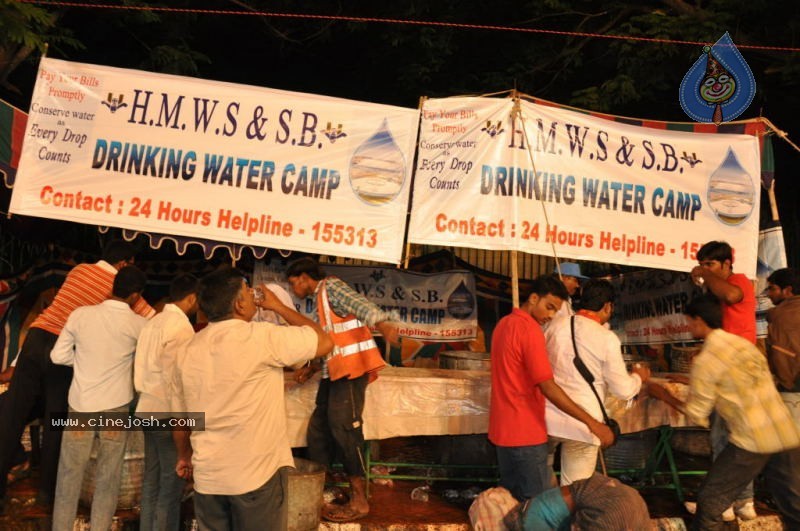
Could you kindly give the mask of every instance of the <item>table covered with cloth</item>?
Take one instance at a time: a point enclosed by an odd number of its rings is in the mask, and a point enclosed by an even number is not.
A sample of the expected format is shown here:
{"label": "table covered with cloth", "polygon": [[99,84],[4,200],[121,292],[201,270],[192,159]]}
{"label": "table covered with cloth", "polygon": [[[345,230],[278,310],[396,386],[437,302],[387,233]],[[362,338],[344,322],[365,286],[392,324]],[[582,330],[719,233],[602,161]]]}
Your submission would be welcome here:
{"label": "table covered with cloth", "polygon": [[[612,396],[607,396],[605,402],[607,414],[619,423],[622,433],[633,433],[662,426],[670,426],[675,428],[690,427],[697,427],[694,422],[664,402],[651,397],[643,390],[635,399],[628,401],[620,400]],[[659,374],[651,377],[651,381],[662,385],[670,394],[685,402],[688,397],[689,389],[687,385],[669,380],[669,374]]]}
{"label": "table covered with cloth", "polygon": [[[366,440],[374,440],[405,436],[426,435],[452,435],[486,433],[488,429],[489,404],[491,384],[489,371],[388,367],[379,372],[379,378],[367,386],[363,431]],[[314,408],[320,373],[304,384],[297,384],[293,381],[291,372],[287,372],[285,388],[288,436],[292,447],[306,447],[306,433],[310,416]]]}
{"label": "table covered with cloth", "polygon": [[[368,385],[363,418],[365,440],[375,440],[404,436],[427,435],[458,435],[484,433],[488,432],[489,403],[491,391],[490,371],[388,367],[380,372],[377,380]],[[629,403],[609,396],[606,401],[608,414],[619,422],[623,433],[631,433],[661,426],[684,427],[693,425],[686,417],[663,402],[648,396],[644,392]],[[295,384],[290,373],[286,373],[286,390],[287,430],[292,447],[305,447],[308,422],[314,407],[320,375],[303,384]],[[653,378],[678,398],[685,400],[688,393],[687,385],[669,381],[666,376]]]}

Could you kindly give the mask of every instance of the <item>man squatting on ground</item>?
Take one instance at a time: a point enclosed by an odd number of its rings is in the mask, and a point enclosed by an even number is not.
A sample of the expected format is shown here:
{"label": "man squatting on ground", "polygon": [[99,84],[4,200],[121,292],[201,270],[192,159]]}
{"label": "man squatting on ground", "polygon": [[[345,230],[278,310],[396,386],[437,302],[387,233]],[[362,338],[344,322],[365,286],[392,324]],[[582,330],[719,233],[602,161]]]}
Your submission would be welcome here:
{"label": "man squatting on ground", "polygon": [[649,531],[654,528],[645,501],[637,491],[616,479],[594,473],[588,477],[560,487],[548,489],[535,498],[518,502],[503,487],[491,488],[481,493],[470,506],[469,514],[472,525],[476,531],[627,531]]}

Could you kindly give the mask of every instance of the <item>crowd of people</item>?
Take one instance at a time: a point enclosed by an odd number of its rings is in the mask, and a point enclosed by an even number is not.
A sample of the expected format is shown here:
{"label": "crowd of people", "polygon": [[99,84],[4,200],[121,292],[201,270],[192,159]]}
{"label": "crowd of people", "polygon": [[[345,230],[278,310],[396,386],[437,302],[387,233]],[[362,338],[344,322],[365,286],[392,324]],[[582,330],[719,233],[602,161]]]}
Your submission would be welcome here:
{"label": "crowd of people", "polygon": [[[141,530],[179,530],[181,501],[188,481],[193,482],[195,517],[201,530],[279,530],[287,527],[287,481],[294,460],[286,432],[283,371],[290,368],[301,385],[322,372],[307,435],[309,458],[328,467],[336,460],[342,463],[350,485],[348,503],[325,505],[321,516],[333,522],[350,522],[368,514],[362,417],[367,386],[385,364],[369,329],[375,327],[389,344],[398,344],[398,315],[381,309],[336,277],[327,276],[315,259],[301,258],[288,265],[285,279],[297,298],[309,300],[312,319],[297,312],[286,292],[276,285],[249,286],[244,274],[226,266],[200,279],[180,274],[171,283],[168,301],[159,314],[141,297],[148,279],[134,264],[134,249],[126,242],[112,241],[96,264],[80,264],[70,271],[51,305],[33,322],[22,347],[6,393],[0,396],[0,512],[5,511],[8,472],[21,458],[20,438],[27,423],[40,416],[45,419],[38,504],[52,513],[54,531],[72,530],[82,483],[94,444],[97,448],[97,471],[90,515],[93,529],[109,529],[116,508],[128,432],[96,421],[132,416],[149,421],[144,428],[145,457],[140,520]],[[699,250],[691,277],[706,292],[685,308],[690,333],[704,343],[688,378],[689,398],[683,402],[652,381],[647,366],[626,367],[618,337],[607,327],[615,308],[615,291],[609,280],[584,278],[577,263],[560,263],[555,274],[536,278],[516,309],[497,323],[491,343],[492,382],[488,437],[497,450],[499,487],[481,495],[470,510],[476,529],[562,529],[643,529],[649,521],[647,506],[635,490],[596,472],[599,451],[616,440],[602,405],[608,393],[627,401],[645,392],[681,411],[695,423],[711,427],[714,461],[694,503],[687,504],[695,529],[719,529],[728,518],[755,518],[752,480],[762,472],[788,529],[800,528],[800,407],[786,408],[800,399],[800,275],[789,268],[771,274],[767,294],[776,306],[770,313],[766,357],[755,345],[755,295],[750,280],[732,271],[733,252],[725,242],[709,242]],[[191,321],[200,310],[208,324],[197,332]],[[561,452],[558,485],[552,471],[557,448]]]}
{"label": "crowd of people", "polygon": [[[298,299],[310,298],[313,320],[298,313],[287,292],[275,284],[250,288],[244,275],[234,268],[222,268],[200,279],[181,274],[172,281],[167,302],[159,314],[141,296],[148,279],[134,264],[134,247],[124,241],[112,241],[97,264],[78,264],[67,276],[53,302],[32,325],[14,368],[9,369],[10,385],[0,402],[0,511],[6,511],[7,472],[21,459],[20,437],[27,423],[39,417],[44,418],[40,485],[35,504],[52,515],[54,531],[72,530],[85,471],[94,445],[97,449],[95,482],[90,518],[93,529],[109,529],[117,507],[126,443],[131,425],[143,426],[145,452],[139,529],[146,530],[179,530],[181,503],[188,480],[192,482],[195,514],[200,529],[281,530],[287,528],[287,475],[294,463],[286,431],[283,369],[292,368],[296,380],[304,384],[317,369],[323,373],[308,433],[310,458],[326,465],[341,456],[352,489],[347,505],[326,506],[323,516],[331,521],[350,521],[369,513],[364,472],[362,417],[366,385],[385,364],[368,327],[375,326],[390,343],[398,343],[396,315],[384,312],[336,277],[326,277],[316,261],[307,257],[289,265],[286,279]],[[199,309],[208,323],[197,332],[191,320]]]}
{"label": "crowd of people", "polygon": [[[615,516],[609,525],[580,526],[581,507],[571,502],[570,485],[587,481],[616,488],[596,489],[595,496],[619,497],[622,490],[606,477],[596,475],[598,451],[614,441],[602,405],[608,392],[625,401],[643,392],[678,409],[697,425],[710,427],[714,461],[695,501],[685,503],[688,511],[695,514],[693,529],[721,529],[727,520],[756,518],[752,480],[762,472],[788,529],[800,529],[800,421],[797,417],[800,386],[800,304],[798,272],[788,268],[775,271],[768,279],[768,295],[776,307],[770,312],[766,356],[756,346],[756,301],[752,281],[733,271],[733,251],[726,242],[712,241],[700,247],[691,277],[704,293],[689,304],[685,312],[693,338],[704,341],[688,378],[678,378],[690,387],[687,402],[675,398],[660,384],[649,381],[650,370],[635,365],[627,372],[618,338],[606,327],[614,310],[614,289],[607,280],[582,278],[577,264],[561,264],[560,279],[555,275],[537,278],[520,306],[498,323],[491,343],[492,385],[489,438],[496,448],[501,485],[477,500],[471,512],[476,529],[522,528],[531,530],[560,528],[558,523],[573,522],[573,529],[641,529],[635,522],[648,511],[643,503],[631,503],[627,524]],[[560,446],[560,489],[554,489],[553,455]],[[519,501],[513,517],[500,524],[514,505],[509,500]],[[572,304],[579,284],[583,283],[577,309]],[[596,500],[591,510],[596,517],[604,505]],[[626,491],[624,495],[636,498],[638,494]]]}

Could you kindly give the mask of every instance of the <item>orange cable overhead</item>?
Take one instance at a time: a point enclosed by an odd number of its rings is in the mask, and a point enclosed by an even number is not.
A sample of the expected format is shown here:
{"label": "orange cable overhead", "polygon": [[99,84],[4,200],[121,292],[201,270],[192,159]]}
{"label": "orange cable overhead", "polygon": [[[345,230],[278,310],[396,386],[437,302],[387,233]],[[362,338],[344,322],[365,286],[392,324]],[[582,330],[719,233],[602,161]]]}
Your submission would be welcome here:
{"label": "orange cable overhead", "polygon": [[[712,45],[712,42],[706,42],[609,34],[541,29],[499,25],[477,24],[373,17],[362,17],[339,15],[327,15],[257,11],[207,9],[120,5],[79,2],[36,0],[18,0],[22,3],[33,4],[44,6],[69,7],[96,9],[184,13],[218,15],[252,16],[350,22],[375,23],[468,29],[546,34],[551,35],[585,37],[665,44],[674,44],[698,46]],[[794,47],[751,45],[736,45],[740,49],[792,52],[800,52],[800,48]]]}

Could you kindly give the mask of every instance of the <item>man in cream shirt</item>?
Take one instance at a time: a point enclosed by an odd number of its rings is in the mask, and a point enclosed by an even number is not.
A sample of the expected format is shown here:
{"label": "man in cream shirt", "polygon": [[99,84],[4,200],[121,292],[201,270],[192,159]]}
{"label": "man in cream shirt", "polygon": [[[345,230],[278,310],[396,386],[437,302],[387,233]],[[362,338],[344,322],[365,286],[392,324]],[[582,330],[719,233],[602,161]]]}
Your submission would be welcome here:
{"label": "man in cream shirt", "polygon": [[[580,406],[599,421],[603,418],[599,403],[588,383],[574,366],[575,351],[572,340],[571,319],[575,320],[575,339],[581,359],[594,376],[596,390],[601,399],[605,398],[607,389],[622,400],[632,399],[640,390],[642,384],[649,378],[650,372],[647,368],[635,367],[632,374],[628,374],[622,357],[620,341],[614,333],[604,327],[613,313],[614,288],[607,280],[593,279],[584,284],[581,300],[581,308],[576,315],[553,319],[545,333],[548,357],[552,366],[555,382]],[[600,441],[591,434],[585,425],[568,416],[548,401],[546,405],[546,422],[552,453],[557,445],[561,445],[561,485],[568,485],[574,481],[590,477],[595,470]]]}
{"label": "man in cream shirt", "polygon": [[145,274],[135,267],[129,266],[119,270],[114,279],[111,298],[97,305],[80,307],[71,313],[50,354],[52,363],[75,367],[69,391],[69,420],[76,420],[82,426],[65,430],[61,444],[52,527],[54,531],[72,531],[85,469],[90,457],[95,438],[99,439],[94,495],[92,500],[91,517],[92,527],[96,529],[109,529],[117,505],[125,449],[128,433],[123,429],[109,431],[103,420],[127,420],[128,407],[134,396],[132,381],[133,358],[138,337],[147,320],[131,310],[139,301],[146,282]]}
{"label": "man in cream shirt", "polygon": [[[134,386],[140,394],[136,412],[137,417],[168,422],[171,416],[169,396],[176,358],[179,351],[195,334],[189,318],[197,312],[197,279],[193,276],[184,274],[176,277],[171,283],[169,291],[169,301],[161,312],[148,322],[138,340],[134,366]],[[169,426],[144,426],[145,460],[141,500],[140,531],[178,531],[180,524],[180,507],[185,481],[176,474],[177,452],[172,430]],[[187,435],[185,431],[176,433],[179,437]]]}
{"label": "man in cream shirt", "polygon": [[250,322],[257,310],[253,291],[248,287],[242,274],[234,269],[222,269],[202,278],[198,292],[200,309],[208,316],[209,325],[196,334],[179,356],[173,408],[189,412],[204,412],[206,429],[193,431],[191,435],[191,450],[180,447],[177,470],[185,475],[193,471],[195,513],[201,530],[230,529],[236,531],[282,530],[286,528],[288,515],[286,493],[289,467],[294,464],[287,435],[283,380],[283,368],[327,354],[333,349],[333,342],[320,326],[280,302],[274,293],[264,287],[260,289],[263,295],[258,307],[274,311],[291,326]]}

